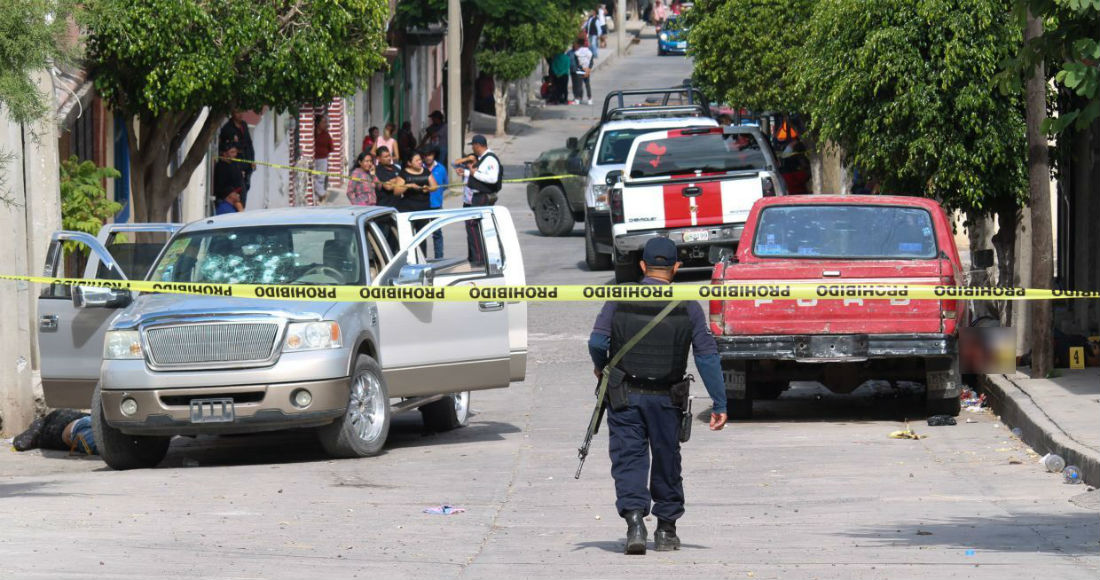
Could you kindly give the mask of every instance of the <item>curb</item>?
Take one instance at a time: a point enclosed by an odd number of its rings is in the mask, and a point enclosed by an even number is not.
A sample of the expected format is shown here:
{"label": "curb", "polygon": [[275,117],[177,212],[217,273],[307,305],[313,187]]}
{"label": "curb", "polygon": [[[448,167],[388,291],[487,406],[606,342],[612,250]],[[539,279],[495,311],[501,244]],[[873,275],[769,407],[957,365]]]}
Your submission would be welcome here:
{"label": "curb", "polygon": [[988,392],[992,407],[1004,424],[1021,429],[1022,433],[1021,439],[1039,453],[1054,453],[1063,457],[1068,465],[1076,465],[1081,471],[1083,481],[1089,485],[1100,487],[1100,453],[1076,441],[1066,433],[1038,406],[1030,396],[1007,375],[982,375],[981,384]]}

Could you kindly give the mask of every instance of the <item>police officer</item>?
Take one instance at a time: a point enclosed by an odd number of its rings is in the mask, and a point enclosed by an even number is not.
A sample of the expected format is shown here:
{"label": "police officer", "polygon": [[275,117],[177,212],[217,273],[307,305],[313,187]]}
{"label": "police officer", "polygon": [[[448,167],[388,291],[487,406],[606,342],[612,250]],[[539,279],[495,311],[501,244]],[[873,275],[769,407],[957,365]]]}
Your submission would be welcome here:
{"label": "police officer", "polygon": [[[455,160],[454,165],[460,178],[465,182],[463,207],[493,206],[497,200],[497,193],[502,190],[503,174],[500,160],[488,146],[486,138],[480,134],[475,134],[469,143],[474,154]],[[479,267],[485,264],[485,254],[479,220],[468,220],[466,226],[468,241],[468,258],[472,265]]]}
{"label": "police officer", "polygon": [[[722,430],[727,420],[725,390],[716,343],[709,331],[703,310],[697,302],[688,301],[676,307],[622,357],[617,367],[626,373],[624,383],[628,405],[619,410],[608,408],[609,448],[617,497],[616,508],[628,524],[625,554],[645,554],[647,534],[643,519],[651,512],[659,518],[654,540],[657,551],[677,550],[680,545],[675,522],[684,514],[684,502],[679,433],[683,411],[670,399],[670,390],[685,377],[689,347],[693,349],[696,365],[713,403],[709,426],[711,430]],[[668,304],[660,302],[610,302],[604,304],[588,342],[597,377],[613,355]],[[679,266],[675,244],[667,238],[654,238],[645,245],[641,267],[644,277],[642,284],[670,284]]]}

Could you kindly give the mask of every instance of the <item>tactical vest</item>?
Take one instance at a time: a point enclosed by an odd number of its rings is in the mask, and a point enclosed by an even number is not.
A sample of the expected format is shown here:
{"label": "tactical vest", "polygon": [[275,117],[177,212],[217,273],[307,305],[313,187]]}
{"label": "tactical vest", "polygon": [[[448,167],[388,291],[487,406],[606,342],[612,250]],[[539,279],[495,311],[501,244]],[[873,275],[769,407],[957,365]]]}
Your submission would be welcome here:
{"label": "tactical vest", "polygon": [[496,181],[491,183],[487,183],[479,180],[471,174],[468,179],[467,184],[471,190],[478,193],[493,194],[498,192],[502,189],[503,175],[503,168],[498,157],[493,152],[487,152],[479,161],[479,163],[485,159],[490,157],[496,160],[499,169]]}
{"label": "tactical vest", "polygon": [[[687,366],[687,359],[692,341],[692,326],[686,304],[681,303],[627,353],[616,366],[628,374],[628,379],[633,385],[644,388],[664,388],[683,379]],[[611,356],[615,356],[619,349],[633,337],[666,306],[667,302],[619,302],[612,319]]]}

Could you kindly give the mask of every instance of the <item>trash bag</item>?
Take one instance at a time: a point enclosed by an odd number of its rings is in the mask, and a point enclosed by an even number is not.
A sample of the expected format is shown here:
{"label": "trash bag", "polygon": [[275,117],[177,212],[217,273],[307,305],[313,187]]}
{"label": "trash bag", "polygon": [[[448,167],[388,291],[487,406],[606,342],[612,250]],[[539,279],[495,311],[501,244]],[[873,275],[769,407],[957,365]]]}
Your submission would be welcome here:
{"label": "trash bag", "polygon": [[956,419],[949,415],[935,415],[927,418],[927,424],[930,426],[939,426],[956,425],[957,423]]}

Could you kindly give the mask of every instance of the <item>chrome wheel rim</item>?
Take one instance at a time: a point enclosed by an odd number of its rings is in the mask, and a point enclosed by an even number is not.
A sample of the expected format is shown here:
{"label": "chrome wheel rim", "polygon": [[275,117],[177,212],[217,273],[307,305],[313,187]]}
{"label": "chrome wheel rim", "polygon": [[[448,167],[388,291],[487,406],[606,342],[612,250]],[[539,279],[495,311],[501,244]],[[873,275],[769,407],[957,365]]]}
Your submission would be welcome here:
{"label": "chrome wheel rim", "polygon": [[373,442],[381,435],[384,425],[387,402],[383,396],[380,381],[371,373],[363,373],[356,376],[352,384],[349,406],[349,412],[351,425],[356,437],[364,442]]}
{"label": "chrome wheel rim", "polygon": [[470,392],[466,391],[452,395],[457,419],[460,424],[464,424],[468,417],[469,410]]}

